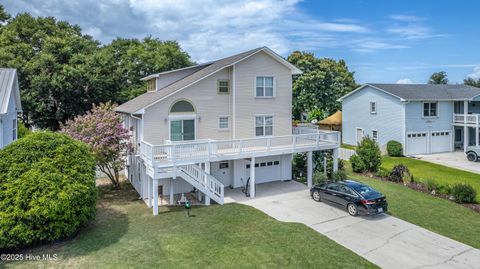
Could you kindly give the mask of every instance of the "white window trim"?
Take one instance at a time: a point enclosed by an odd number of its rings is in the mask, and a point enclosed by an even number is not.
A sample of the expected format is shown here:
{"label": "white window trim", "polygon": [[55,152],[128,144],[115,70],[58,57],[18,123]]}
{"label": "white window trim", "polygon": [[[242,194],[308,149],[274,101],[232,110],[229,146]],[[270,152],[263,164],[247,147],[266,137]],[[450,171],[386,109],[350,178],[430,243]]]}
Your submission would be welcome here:
{"label": "white window trim", "polygon": [[[217,94],[224,95],[229,95],[230,93],[230,80],[228,79],[218,79],[217,82]],[[228,84],[228,91],[226,92],[220,92],[220,82],[227,82]]]}
{"label": "white window trim", "polygon": [[[270,137],[274,136],[274,126],[275,124],[274,119],[274,115],[272,114],[258,114],[254,115],[254,137]],[[256,133],[256,118],[259,117],[270,117],[268,116],[272,117],[272,134],[270,135],[265,135],[265,125],[263,125],[263,135],[261,136],[257,136]],[[265,119],[264,118],[263,123],[265,123]]]}
{"label": "white window trim", "polygon": [[[217,121],[217,129],[220,131],[229,131],[230,129],[230,116],[228,115],[219,115]],[[220,128],[220,118],[227,118],[227,128]]]}
{"label": "white window trim", "polygon": [[[264,99],[275,98],[276,96],[276,80],[275,76],[271,75],[262,75],[260,76],[255,76],[254,81],[254,96],[255,98]],[[272,96],[265,96],[265,87],[264,85],[263,90],[264,96],[257,96],[257,90],[256,92],[257,84],[257,78],[259,78],[260,77],[264,77],[262,78],[268,77],[272,77],[273,79],[273,91]]]}
{"label": "white window trim", "polygon": [[[432,119],[439,118],[439,103],[437,102],[431,101],[427,101],[429,102],[422,102],[421,111],[422,118],[428,119]],[[424,107],[426,103],[435,103],[436,105],[436,116],[425,116],[424,111]]]}
{"label": "white window trim", "polygon": [[[372,140],[373,140],[378,143],[378,130],[376,129],[372,129]],[[376,132],[376,139],[374,136],[374,132]]]}
{"label": "white window trim", "polygon": [[[378,109],[377,108],[377,102],[375,101],[370,101],[369,105],[370,107],[369,106],[370,112],[370,114],[377,114]],[[375,110],[372,110],[372,104],[374,104]]]}

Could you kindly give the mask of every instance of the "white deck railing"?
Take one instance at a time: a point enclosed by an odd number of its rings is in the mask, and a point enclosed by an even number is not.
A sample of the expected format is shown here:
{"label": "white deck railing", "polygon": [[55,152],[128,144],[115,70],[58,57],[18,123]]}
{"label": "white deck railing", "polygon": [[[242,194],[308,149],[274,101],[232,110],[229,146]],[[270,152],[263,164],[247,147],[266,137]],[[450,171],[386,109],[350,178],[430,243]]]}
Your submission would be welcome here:
{"label": "white deck railing", "polygon": [[480,120],[479,119],[480,114],[453,114],[453,123],[464,124],[478,125],[480,124]]}
{"label": "white deck railing", "polygon": [[145,141],[141,141],[140,152],[143,159],[152,164],[164,164],[165,166],[179,164],[184,164],[189,162],[200,162],[200,160],[216,160],[222,157],[229,157],[249,155],[258,153],[268,155],[268,153],[283,152],[297,152],[315,149],[325,149],[338,147],[340,143],[340,132],[320,131],[315,130],[310,133],[284,136],[275,136],[244,139],[222,140],[194,141],[178,143],[158,145],[153,145]]}

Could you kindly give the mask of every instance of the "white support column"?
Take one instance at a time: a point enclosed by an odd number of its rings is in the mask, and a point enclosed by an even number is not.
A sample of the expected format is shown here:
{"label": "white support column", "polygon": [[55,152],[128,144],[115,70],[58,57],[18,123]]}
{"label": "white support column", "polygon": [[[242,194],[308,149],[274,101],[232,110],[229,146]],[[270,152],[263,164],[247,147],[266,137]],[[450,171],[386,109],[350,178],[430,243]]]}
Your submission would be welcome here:
{"label": "white support column", "polygon": [[313,169],[312,151],[309,151],[307,154],[307,187],[310,188],[312,187]]}
{"label": "white support column", "polygon": [[173,185],[174,183],[174,179],[172,178],[170,179],[169,196],[169,205],[172,206],[174,205],[174,189]]}
{"label": "white support column", "polygon": [[153,215],[158,215],[158,207],[159,203],[158,198],[159,200],[158,193],[158,179],[153,179],[153,198],[154,202],[153,207]]}
{"label": "white support column", "polygon": [[[205,172],[206,174],[210,174],[210,169],[211,167],[210,162],[205,162]],[[205,192],[205,205],[210,205],[210,198]],[[205,178],[205,185],[207,188],[208,190],[207,180],[206,176]]]}
{"label": "white support column", "polygon": [[250,180],[249,185],[250,189],[249,194],[250,192],[250,197],[255,197],[255,157],[253,157],[251,158],[250,169]]}
{"label": "white support column", "polygon": [[338,171],[338,164],[339,150],[340,149],[337,148],[333,149],[333,170],[334,172]]}
{"label": "white support column", "polygon": [[152,184],[153,179],[149,176],[147,176],[147,190],[148,208],[151,208],[152,206]]}
{"label": "white support column", "polygon": [[463,107],[464,109],[464,140],[463,142],[464,146],[464,150],[466,153],[466,149],[469,143],[468,138],[468,127],[466,126],[467,122],[468,108],[468,101],[464,101]]}
{"label": "white support column", "polygon": [[475,129],[476,141],[476,147],[478,147],[480,143],[479,142],[479,126],[477,125]]}

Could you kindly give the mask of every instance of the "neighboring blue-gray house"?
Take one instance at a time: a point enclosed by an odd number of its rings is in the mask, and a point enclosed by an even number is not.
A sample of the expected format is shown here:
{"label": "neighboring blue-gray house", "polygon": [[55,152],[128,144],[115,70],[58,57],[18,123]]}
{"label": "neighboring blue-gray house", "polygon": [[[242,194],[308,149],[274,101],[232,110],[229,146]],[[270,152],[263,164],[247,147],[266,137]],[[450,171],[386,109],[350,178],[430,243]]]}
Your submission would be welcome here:
{"label": "neighboring blue-gray house", "polygon": [[0,68],[0,149],[4,147],[17,139],[17,118],[22,109],[21,105],[19,87],[16,69]]}
{"label": "neighboring blue-gray house", "polygon": [[395,140],[402,143],[405,155],[437,153],[453,151],[457,148],[464,148],[470,145],[479,145],[480,88],[463,85],[402,84],[372,84],[365,84],[339,99],[342,103],[342,121],[343,143],[352,145],[356,145],[364,136],[369,136],[378,142],[381,148],[385,150],[388,141]]}

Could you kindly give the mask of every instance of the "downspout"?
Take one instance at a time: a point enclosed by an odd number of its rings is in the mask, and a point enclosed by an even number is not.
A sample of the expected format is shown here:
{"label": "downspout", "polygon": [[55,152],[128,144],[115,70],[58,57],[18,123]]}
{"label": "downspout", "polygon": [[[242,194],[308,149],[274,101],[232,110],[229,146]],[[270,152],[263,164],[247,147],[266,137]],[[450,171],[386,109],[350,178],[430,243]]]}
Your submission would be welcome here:
{"label": "downspout", "polygon": [[401,125],[402,131],[402,137],[403,151],[403,155],[405,155],[407,151],[406,146],[407,148],[406,141],[406,106],[409,102],[410,101],[406,101],[402,102],[402,127]]}

